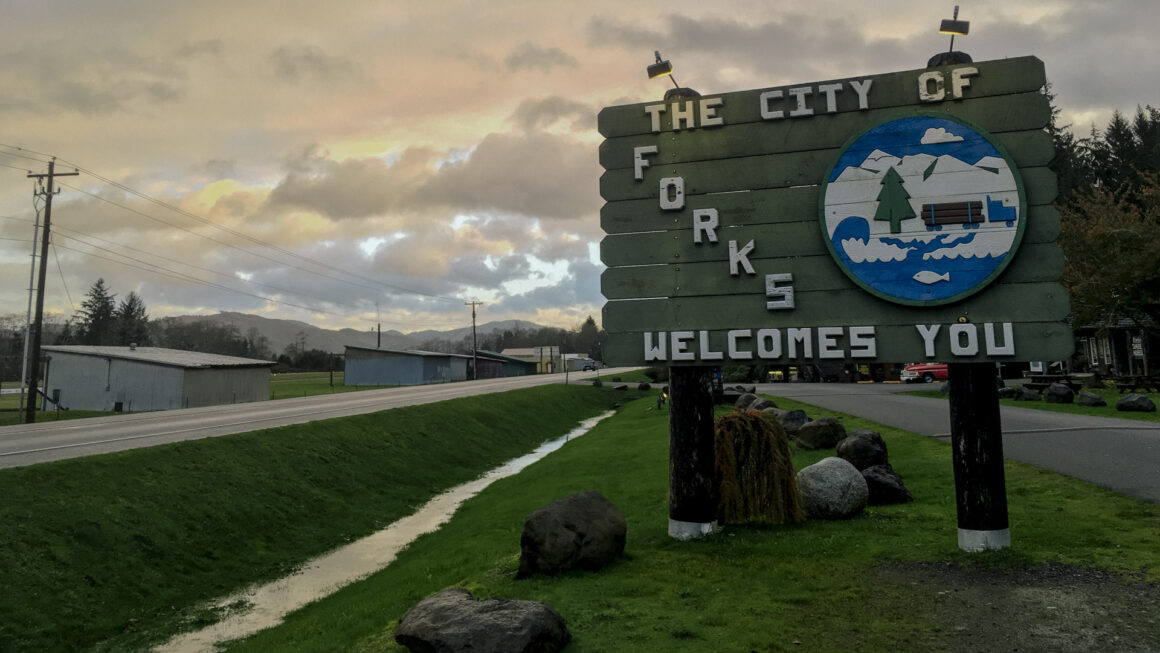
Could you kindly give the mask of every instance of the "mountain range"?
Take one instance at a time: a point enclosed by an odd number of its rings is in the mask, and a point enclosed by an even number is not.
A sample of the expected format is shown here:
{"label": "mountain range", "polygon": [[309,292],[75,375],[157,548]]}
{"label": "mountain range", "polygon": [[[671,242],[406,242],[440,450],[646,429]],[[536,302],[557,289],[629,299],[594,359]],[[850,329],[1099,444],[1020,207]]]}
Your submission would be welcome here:
{"label": "mountain range", "polygon": [[[374,328],[363,331],[348,328],[336,330],[322,328],[300,321],[268,318],[255,315],[233,312],[221,312],[214,315],[187,315],[170,318],[183,323],[205,321],[220,325],[232,325],[244,336],[252,327],[268,339],[270,350],[275,353],[280,353],[291,343],[303,341],[306,349],[317,349],[334,353],[343,353],[346,345],[375,348],[378,339]],[[457,341],[471,336],[471,326],[444,331],[428,330],[405,333],[395,330],[384,330],[381,335],[381,347],[385,349],[415,349],[425,341],[435,339]],[[518,320],[491,321],[476,327],[477,334],[488,334],[495,331],[541,329],[540,325],[530,322]]]}

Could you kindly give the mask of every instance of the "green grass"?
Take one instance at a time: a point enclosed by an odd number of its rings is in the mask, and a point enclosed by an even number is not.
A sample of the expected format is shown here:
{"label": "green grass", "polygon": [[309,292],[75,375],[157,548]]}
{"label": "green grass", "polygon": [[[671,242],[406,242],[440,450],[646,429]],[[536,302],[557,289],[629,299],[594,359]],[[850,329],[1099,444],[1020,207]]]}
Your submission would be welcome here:
{"label": "green grass", "polygon": [[343,372],[334,372],[333,377],[333,385],[331,385],[331,374],[327,372],[306,372],[304,373],[291,373],[271,375],[270,380],[271,399],[279,399],[366,390],[387,387],[391,386],[349,386],[343,385],[344,376]]}
{"label": "green grass", "polygon": [[[1006,466],[1013,548],[998,552],[968,555],[958,550],[950,447],[942,442],[780,399],[782,408],[804,408],[811,416],[838,415],[849,429],[872,428],[884,434],[893,464],[918,500],[911,504],[870,508],[861,517],[839,522],[811,521],[790,527],[730,528],[704,541],[678,543],[667,536],[667,413],[640,401],[628,405],[618,415],[517,475],[497,482],[470,501],[439,532],[420,537],[386,569],[296,613],[283,625],[233,645],[230,651],[404,651],[392,641],[397,619],[418,600],[447,586],[465,586],[479,597],[511,597],[545,601],[564,615],[574,638],[567,651],[757,651],[944,650],[953,634],[925,617],[939,587],[891,585],[875,581],[874,569],[896,561],[950,561],[971,565],[1016,565],[1051,562],[1106,569],[1156,580],[1160,575],[1160,507],[1014,462]],[[626,556],[599,573],[580,572],[515,581],[524,516],[554,499],[585,489],[599,489],[623,510],[629,526]],[[795,452],[797,468],[829,456],[829,452]]]}
{"label": "green grass", "polygon": [[255,582],[280,577],[310,558],[376,530],[405,515],[440,491],[468,480],[573,428],[576,423],[636,394],[577,385],[541,387],[106,455],[0,470],[0,651],[138,650],[208,616],[197,605]]}
{"label": "green grass", "polygon": [[[1110,417],[1155,422],[1160,422],[1160,413],[1154,412],[1148,413],[1144,412],[1118,411],[1115,407],[1116,401],[1128,393],[1122,394],[1113,389],[1101,388],[1089,388],[1088,391],[1103,397],[1107,405],[1103,407],[1090,407],[1073,404],[1049,403],[1041,399],[1037,401],[1017,401],[1013,399],[999,399],[1000,405],[1043,410],[1073,414],[1101,417]],[[926,389],[903,393],[907,395],[941,399],[945,400],[948,397],[936,389]],[[1147,397],[1155,404],[1160,406],[1160,393],[1139,393]]]}

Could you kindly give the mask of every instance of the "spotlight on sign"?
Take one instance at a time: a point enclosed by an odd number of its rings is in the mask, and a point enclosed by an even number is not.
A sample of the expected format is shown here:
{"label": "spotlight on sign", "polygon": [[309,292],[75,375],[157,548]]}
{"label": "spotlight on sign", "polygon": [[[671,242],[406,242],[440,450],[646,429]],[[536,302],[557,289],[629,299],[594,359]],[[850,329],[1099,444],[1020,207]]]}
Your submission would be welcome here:
{"label": "spotlight on sign", "polygon": [[954,39],[956,35],[967,35],[969,31],[969,21],[958,20],[959,6],[955,5],[952,19],[945,19],[941,21],[939,33],[950,35],[950,46],[947,52],[937,54],[928,61],[927,67],[929,68],[947,65],[967,63],[971,63],[972,59],[967,53],[954,51]]}
{"label": "spotlight on sign", "polygon": [[654,51],[655,59],[655,63],[651,64],[647,67],[647,71],[649,79],[655,79],[661,77],[668,76],[674,84],[674,88],[666,91],[665,99],[676,97],[693,98],[700,97],[700,94],[694,90],[689,88],[684,88],[679,85],[672,74],[673,70],[673,66],[669,60],[662,60],[659,51]]}

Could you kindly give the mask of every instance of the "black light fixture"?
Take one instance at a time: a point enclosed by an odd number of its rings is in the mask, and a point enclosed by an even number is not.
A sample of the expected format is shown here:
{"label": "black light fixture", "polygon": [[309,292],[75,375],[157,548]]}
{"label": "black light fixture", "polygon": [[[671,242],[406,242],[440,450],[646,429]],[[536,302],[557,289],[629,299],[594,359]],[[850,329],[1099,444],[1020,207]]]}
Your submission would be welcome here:
{"label": "black light fixture", "polygon": [[647,67],[647,71],[649,79],[653,79],[665,76],[669,76],[674,85],[674,89],[668,89],[665,94],[665,100],[674,97],[684,97],[689,98],[700,97],[700,94],[693,89],[681,87],[672,75],[673,67],[669,60],[662,60],[659,51],[654,51],[655,59],[655,63],[651,64]]}
{"label": "black light fixture", "polygon": [[954,51],[954,35],[967,35],[969,31],[969,21],[958,20],[959,6],[955,5],[952,19],[942,19],[939,32],[950,35],[950,46],[947,52],[937,54],[928,61],[927,68],[946,65],[966,63],[971,63],[972,59],[967,53]]}

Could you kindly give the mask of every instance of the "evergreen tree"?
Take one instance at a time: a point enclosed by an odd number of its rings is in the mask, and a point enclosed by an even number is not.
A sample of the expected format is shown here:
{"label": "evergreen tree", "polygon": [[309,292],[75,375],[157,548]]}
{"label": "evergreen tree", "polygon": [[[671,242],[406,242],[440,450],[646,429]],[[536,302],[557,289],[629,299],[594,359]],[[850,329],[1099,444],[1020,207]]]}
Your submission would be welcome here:
{"label": "evergreen tree", "polygon": [[78,340],[85,345],[106,345],[113,344],[116,337],[115,294],[110,293],[105,285],[103,278],[99,278],[89,290],[78,314]]}
{"label": "evergreen tree", "polygon": [[126,298],[122,300],[118,307],[115,315],[117,335],[117,344],[122,345],[136,344],[142,346],[148,346],[151,341],[145,304],[135,291],[131,291]]}
{"label": "evergreen tree", "polygon": [[881,182],[883,187],[877,198],[879,203],[874,219],[878,221],[890,221],[891,233],[901,233],[901,220],[915,218],[916,216],[909,202],[910,196],[904,187],[902,178],[895,169],[890,167]]}

